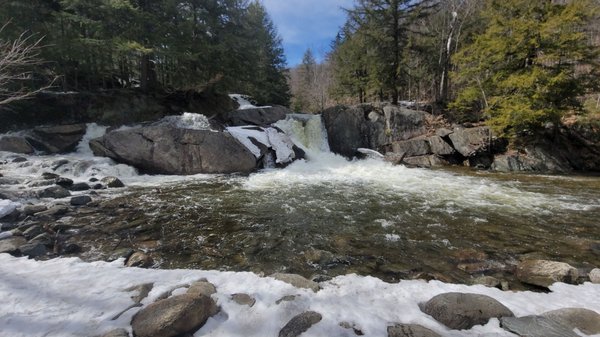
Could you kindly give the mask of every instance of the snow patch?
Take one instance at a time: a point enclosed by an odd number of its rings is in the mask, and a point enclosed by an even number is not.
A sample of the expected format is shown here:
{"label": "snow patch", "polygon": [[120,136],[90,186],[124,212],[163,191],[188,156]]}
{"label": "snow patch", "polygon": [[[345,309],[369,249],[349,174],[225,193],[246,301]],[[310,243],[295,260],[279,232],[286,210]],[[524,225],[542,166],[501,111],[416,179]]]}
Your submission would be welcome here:
{"label": "snow patch", "polygon": [[265,128],[254,126],[243,126],[241,127],[229,127],[225,129],[228,132],[253,153],[256,158],[260,158],[262,155],[260,148],[252,142],[252,139],[275,151],[276,155],[276,163],[280,164],[292,161],[295,157],[295,153],[293,149],[294,144],[286,134],[278,132],[275,128]]}
{"label": "snow patch", "polygon": [[19,205],[21,204],[8,200],[0,200],[0,219],[10,214],[16,209],[21,206]]}

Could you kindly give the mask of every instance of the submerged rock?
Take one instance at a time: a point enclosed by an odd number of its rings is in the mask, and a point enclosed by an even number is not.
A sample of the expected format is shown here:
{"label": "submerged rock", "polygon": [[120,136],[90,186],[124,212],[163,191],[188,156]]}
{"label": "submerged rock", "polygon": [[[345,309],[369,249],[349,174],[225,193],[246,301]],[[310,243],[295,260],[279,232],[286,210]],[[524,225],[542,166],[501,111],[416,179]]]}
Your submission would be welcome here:
{"label": "submerged rock", "polygon": [[388,326],[387,331],[389,337],[442,337],[435,332],[420,325],[414,324],[397,324],[393,326]]}
{"label": "submerged rock", "polygon": [[476,325],[483,325],[487,323],[490,318],[510,317],[514,315],[508,308],[496,300],[488,296],[484,295],[465,293],[446,293],[435,296],[427,302],[419,304],[421,311],[430,315],[435,319],[449,328],[458,330],[469,329]]}
{"label": "submerged rock", "polygon": [[566,263],[546,260],[525,260],[518,264],[516,272],[517,278],[522,282],[547,288],[555,282],[574,283],[577,281],[579,274],[577,269]]}
{"label": "submerged rock", "polygon": [[296,337],[307,331],[311,327],[322,320],[322,315],[316,312],[312,311],[307,311],[292,318],[280,331],[278,337]]}
{"label": "submerged rock", "polygon": [[175,174],[188,175],[202,173],[217,173],[252,172],[256,167],[256,158],[249,150],[227,133],[204,130],[180,129],[170,127],[158,126],[111,132],[100,138],[91,141],[90,146],[95,155],[109,157],[117,161],[134,166],[146,172],[161,174]]}
{"label": "submerged rock", "polygon": [[209,297],[204,295],[194,296],[186,294],[167,298],[153,303],[138,312],[133,318],[131,323],[134,335],[137,337],[172,337],[187,333],[193,333],[202,327],[210,316],[214,315],[217,311],[216,303]]}

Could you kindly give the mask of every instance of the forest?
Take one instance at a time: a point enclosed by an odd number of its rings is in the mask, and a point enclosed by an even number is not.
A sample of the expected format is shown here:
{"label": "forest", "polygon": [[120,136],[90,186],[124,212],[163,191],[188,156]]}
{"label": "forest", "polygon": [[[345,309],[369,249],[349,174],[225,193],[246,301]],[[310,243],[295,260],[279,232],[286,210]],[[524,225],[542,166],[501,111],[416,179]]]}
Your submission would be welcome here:
{"label": "forest", "polygon": [[600,112],[599,78],[600,0],[420,0],[357,0],[352,8],[344,8],[347,19],[335,38],[325,60],[318,62],[310,49],[306,51],[302,63],[289,69],[286,63],[281,39],[264,6],[258,1],[236,0],[13,0],[0,1],[1,45],[4,53],[12,47],[11,40],[34,46],[29,50],[35,57],[13,71],[4,66],[5,79],[0,96],[26,88],[40,88],[51,83],[53,89],[67,91],[88,91],[132,88],[146,92],[183,90],[245,93],[262,103],[289,105],[296,111],[317,113],[336,104],[355,104],[369,101],[418,102],[454,122],[487,122],[501,135],[513,137],[573,115],[598,123]]}

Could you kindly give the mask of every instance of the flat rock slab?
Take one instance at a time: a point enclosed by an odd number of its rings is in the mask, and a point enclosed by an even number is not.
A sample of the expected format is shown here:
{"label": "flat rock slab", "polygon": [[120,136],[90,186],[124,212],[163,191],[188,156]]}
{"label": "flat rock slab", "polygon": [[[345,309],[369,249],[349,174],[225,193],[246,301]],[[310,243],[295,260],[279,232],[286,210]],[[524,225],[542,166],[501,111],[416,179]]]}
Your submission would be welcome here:
{"label": "flat rock slab", "polygon": [[299,288],[312,289],[315,293],[320,289],[318,283],[309,280],[299,275],[293,274],[276,273],[270,276],[276,279],[292,285],[295,287]]}
{"label": "flat rock slab", "polygon": [[578,270],[567,263],[544,260],[525,260],[518,264],[516,274],[517,278],[522,282],[547,288],[555,282],[562,282],[571,284],[575,283],[579,276]]}
{"label": "flat rock slab", "polygon": [[442,337],[442,336],[431,330],[419,325],[413,324],[397,324],[387,328],[388,337]]}
{"label": "flat rock slab", "polygon": [[504,317],[500,319],[500,323],[503,329],[516,334],[522,337],[576,337],[580,336],[567,327],[548,318],[539,316],[526,316],[521,318],[509,317]]}
{"label": "flat rock slab", "polygon": [[193,333],[202,327],[208,318],[217,312],[217,307],[214,301],[210,297],[202,295],[198,296],[193,296],[185,294],[172,297],[152,303],[137,313],[133,318],[131,323],[134,335],[137,337],[171,337],[187,333]]}
{"label": "flat rock slab", "polygon": [[312,326],[322,320],[322,315],[316,312],[312,311],[308,311],[294,317],[281,329],[279,333],[279,337],[296,337],[300,335],[306,331]]}
{"label": "flat rock slab", "polygon": [[469,329],[476,325],[485,325],[491,318],[510,317],[515,316],[508,308],[496,300],[488,296],[484,295],[465,293],[444,293],[434,297],[427,302],[419,304],[421,311],[430,315],[439,322],[452,329],[460,330],[465,329]]}
{"label": "flat rock slab", "polygon": [[548,318],[555,322],[559,323],[571,329],[577,328],[582,332],[588,335],[593,335],[600,334],[600,314],[592,310],[580,308],[564,308],[544,313],[540,316]]}

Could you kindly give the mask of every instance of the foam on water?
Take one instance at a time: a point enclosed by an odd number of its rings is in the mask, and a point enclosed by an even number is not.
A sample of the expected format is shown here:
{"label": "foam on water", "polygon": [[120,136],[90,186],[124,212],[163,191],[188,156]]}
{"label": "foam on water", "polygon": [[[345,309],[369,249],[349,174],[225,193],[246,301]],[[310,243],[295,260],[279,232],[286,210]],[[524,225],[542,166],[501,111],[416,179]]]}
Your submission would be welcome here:
{"label": "foam on water", "polygon": [[177,128],[189,129],[198,130],[207,130],[214,131],[211,127],[210,122],[207,117],[201,114],[188,112],[185,112],[181,115],[167,116],[160,120],[154,125],[164,125],[171,126]]}

